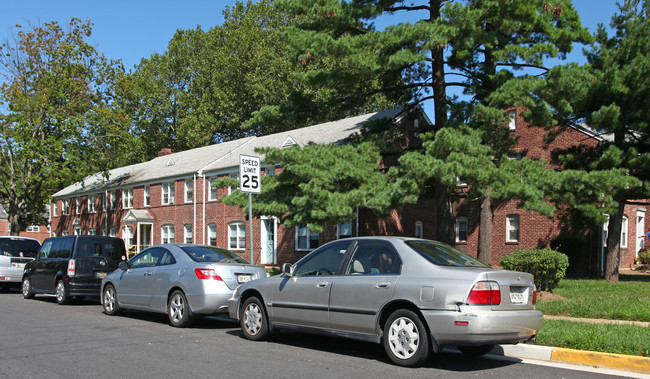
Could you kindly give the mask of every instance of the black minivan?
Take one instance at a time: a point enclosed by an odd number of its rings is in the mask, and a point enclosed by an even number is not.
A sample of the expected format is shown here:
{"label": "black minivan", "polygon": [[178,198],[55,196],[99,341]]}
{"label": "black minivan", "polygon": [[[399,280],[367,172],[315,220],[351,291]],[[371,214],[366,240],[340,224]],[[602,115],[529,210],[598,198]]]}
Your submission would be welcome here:
{"label": "black minivan", "polygon": [[24,299],[33,298],[35,294],[55,294],[58,304],[67,304],[72,296],[89,296],[100,297],[100,285],[103,278],[118,267],[119,262],[126,259],[126,252],[124,242],[121,238],[92,235],[76,235],[47,238],[44,242],[35,260],[27,263],[24,269],[22,281],[22,291]]}

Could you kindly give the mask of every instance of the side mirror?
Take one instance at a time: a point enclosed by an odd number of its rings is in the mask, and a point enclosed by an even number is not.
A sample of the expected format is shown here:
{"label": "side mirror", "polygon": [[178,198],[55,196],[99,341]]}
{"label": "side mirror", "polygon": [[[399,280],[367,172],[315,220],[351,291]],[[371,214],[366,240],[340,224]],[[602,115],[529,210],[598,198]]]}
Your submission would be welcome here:
{"label": "side mirror", "polygon": [[293,272],[293,265],[289,263],[284,263],[282,267],[282,273],[289,277],[292,276]]}
{"label": "side mirror", "polygon": [[118,268],[122,270],[127,270],[128,268],[128,263],[125,261],[121,261],[120,263],[119,261]]}

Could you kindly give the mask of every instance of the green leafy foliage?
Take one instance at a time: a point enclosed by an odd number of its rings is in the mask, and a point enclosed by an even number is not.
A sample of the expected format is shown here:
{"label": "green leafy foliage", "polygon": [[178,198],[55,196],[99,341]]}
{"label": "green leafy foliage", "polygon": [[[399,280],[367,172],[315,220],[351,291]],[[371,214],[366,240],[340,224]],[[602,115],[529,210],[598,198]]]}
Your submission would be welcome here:
{"label": "green leafy foliage", "polygon": [[650,265],[650,249],[645,249],[643,250],[638,252],[638,257],[639,263],[646,265]]}
{"label": "green leafy foliage", "polygon": [[526,272],[533,274],[535,283],[538,291],[551,291],[557,286],[559,282],[565,275],[568,264],[568,260],[567,256],[554,250],[548,249],[534,249],[532,250],[519,250],[509,255],[504,256],[501,260],[502,267],[508,270],[512,270]]}

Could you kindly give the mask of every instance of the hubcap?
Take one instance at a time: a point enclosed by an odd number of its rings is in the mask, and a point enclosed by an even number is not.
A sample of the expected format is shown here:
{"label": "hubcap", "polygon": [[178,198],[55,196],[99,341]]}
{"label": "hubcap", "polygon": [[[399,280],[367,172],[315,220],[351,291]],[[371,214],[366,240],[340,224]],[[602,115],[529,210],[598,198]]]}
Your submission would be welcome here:
{"label": "hubcap", "polygon": [[109,288],[105,290],[104,305],[107,311],[112,311],[114,308],[115,301],[115,297],[114,292],[112,288]]}
{"label": "hubcap", "polygon": [[59,281],[57,285],[57,289],[56,293],[57,299],[59,302],[63,300],[65,294],[65,290],[64,285],[62,281]]}
{"label": "hubcap", "polygon": [[22,289],[24,297],[25,295],[26,297],[29,293],[30,289],[30,284],[28,279],[27,279],[23,281]]}
{"label": "hubcap", "polygon": [[170,304],[170,314],[173,322],[177,323],[181,321],[184,316],[184,304],[182,296],[179,294],[177,294],[172,297]]}
{"label": "hubcap", "polygon": [[262,314],[261,310],[257,304],[252,304],[248,305],[244,313],[244,324],[248,333],[251,335],[256,335],[260,330],[262,326]]}
{"label": "hubcap", "polygon": [[410,359],[416,352],[419,345],[419,333],[415,324],[408,318],[404,317],[400,317],[391,324],[388,333],[388,339],[390,348],[395,356],[401,359]]}

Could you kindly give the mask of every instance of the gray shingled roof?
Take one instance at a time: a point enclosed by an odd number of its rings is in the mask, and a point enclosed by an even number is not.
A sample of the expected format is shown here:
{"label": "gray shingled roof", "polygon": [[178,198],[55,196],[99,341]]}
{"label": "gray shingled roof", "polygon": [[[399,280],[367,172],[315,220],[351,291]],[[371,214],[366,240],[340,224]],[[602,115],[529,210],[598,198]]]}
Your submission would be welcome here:
{"label": "gray shingled roof", "polygon": [[53,198],[65,198],[95,193],[108,190],[132,187],[139,185],[192,176],[199,171],[207,175],[231,172],[237,172],[240,154],[261,156],[253,150],[260,147],[280,147],[288,145],[306,146],[311,143],[320,144],[338,143],[354,133],[360,132],[362,125],[369,121],[384,118],[395,118],[402,112],[402,108],[387,110],[274,134],[260,137],[249,137],[158,157],[146,162],[117,168],[109,171],[105,177],[102,173],[97,173],[69,186],[54,194]]}

